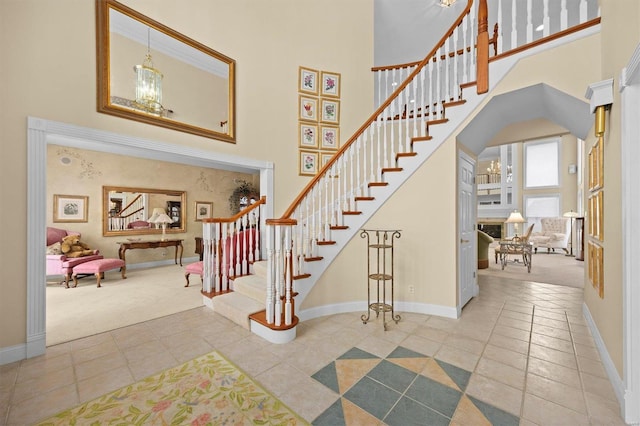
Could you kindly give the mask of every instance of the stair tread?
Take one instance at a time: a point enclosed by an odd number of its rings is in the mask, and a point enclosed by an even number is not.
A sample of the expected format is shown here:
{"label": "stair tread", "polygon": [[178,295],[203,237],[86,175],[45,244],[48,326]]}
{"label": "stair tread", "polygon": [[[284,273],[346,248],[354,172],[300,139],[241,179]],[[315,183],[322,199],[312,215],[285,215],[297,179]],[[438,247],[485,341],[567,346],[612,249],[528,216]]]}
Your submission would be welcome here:
{"label": "stair tread", "polygon": [[246,329],[250,331],[250,321],[249,316],[255,313],[265,309],[264,301],[261,303],[245,295],[236,292],[232,292],[213,298],[212,301],[213,311],[225,317]]}
{"label": "stair tread", "polygon": [[235,293],[242,294],[262,303],[266,300],[266,278],[258,275],[248,275],[239,278],[233,281],[233,288]]}

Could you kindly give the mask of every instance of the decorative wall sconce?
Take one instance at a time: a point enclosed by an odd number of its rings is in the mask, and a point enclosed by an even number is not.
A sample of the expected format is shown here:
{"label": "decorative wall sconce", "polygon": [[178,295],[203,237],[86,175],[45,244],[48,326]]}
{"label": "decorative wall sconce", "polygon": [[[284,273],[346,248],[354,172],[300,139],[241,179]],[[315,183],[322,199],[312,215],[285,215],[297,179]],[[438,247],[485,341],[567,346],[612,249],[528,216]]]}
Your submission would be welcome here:
{"label": "decorative wall sconce", "polygon": [[610,109],[613,101],[613,79],[609,79],[589,85],[585,97],[590,100],[590,109],[591,113],[595,113],[595,137],[603,137],[606,130],[606,116],[605,112]]}

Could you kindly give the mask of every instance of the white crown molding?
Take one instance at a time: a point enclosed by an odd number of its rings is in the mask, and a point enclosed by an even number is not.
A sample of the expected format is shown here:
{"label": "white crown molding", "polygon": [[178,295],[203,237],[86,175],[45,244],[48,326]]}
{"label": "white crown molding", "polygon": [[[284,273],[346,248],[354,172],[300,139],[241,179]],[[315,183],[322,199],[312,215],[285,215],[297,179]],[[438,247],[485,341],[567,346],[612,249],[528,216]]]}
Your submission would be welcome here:
{"label": "white crown molding", "polygon": [[590,111],[593,113],[598,106],[608,105],[613,103],[613,78],[590,84],[585,94],[585,97],[590,100]]}
{"label": "white crown molding", "polygon": [[620,91],[624,90],[624,88],[630,85],[640,83],[640,44],[638,44],[631,57],[626,67],[622,69],[620,80]]}

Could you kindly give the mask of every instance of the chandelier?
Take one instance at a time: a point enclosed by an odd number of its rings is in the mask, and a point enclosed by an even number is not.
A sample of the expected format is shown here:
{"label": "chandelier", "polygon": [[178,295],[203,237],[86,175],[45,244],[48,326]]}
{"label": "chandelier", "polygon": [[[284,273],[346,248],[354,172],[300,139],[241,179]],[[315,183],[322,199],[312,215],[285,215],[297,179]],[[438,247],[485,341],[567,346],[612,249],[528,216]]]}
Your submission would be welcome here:
{"label": "chandelier", "polygon": [[442,7],[449,7],[453,5],[456,1],[457,0],[439,0],[439,5]]}
{"label": "chandelier", "polygon": [[147,112],[155,114],[159,114],[163,112],[162,101],[162,83],[163,73],[154,68],[150,51],[150,28],[148,28],[148,47],[146,55],[142,65],[135,65],[134,70],[136,74],[136,89],[135,104],[141,109]]}

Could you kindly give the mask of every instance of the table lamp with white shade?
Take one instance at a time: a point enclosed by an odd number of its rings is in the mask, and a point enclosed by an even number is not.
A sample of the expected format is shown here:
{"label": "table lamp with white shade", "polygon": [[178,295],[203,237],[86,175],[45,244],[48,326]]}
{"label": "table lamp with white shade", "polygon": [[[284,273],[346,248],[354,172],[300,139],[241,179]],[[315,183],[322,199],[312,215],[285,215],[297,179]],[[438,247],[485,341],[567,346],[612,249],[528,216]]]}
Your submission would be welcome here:
{"label": "table lamp with white shade", "polygon": [[570,218],[571,223],[569,240],[570,248],[570,252],[566,255],[569,256],[574,256],[573,251],[573,234],[572,236],[573,230],[573,222],[576,217],[580,217],[578,213],[573,211],[573,210],[568,211],[570,212],[565,212],[562,217]]}
{"label": "table lamp with white shade", "polygon": [[167,215],[163,208],[154,208],[152,215],[148,220],[148,222],[156,224],[160,224],[162,228],[162,235],[161,240],[165,241],[166,237],[166,227],[168,223],[173,223],[173,219]]}
{"label": "table lamp with white shade", "polygon": [[518,227],[520,223],[525,223],[526,221],[521,214],[521,213],[516,210],[514,210],[505,222],[506,223],[513,223],[514,225],[515,235],[517,238],[519,230]]}

